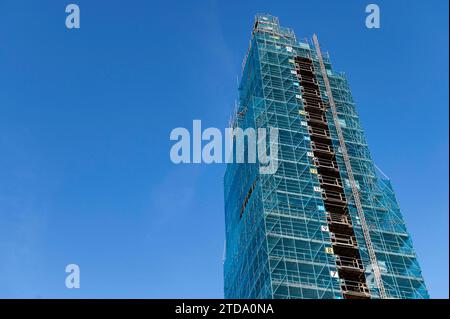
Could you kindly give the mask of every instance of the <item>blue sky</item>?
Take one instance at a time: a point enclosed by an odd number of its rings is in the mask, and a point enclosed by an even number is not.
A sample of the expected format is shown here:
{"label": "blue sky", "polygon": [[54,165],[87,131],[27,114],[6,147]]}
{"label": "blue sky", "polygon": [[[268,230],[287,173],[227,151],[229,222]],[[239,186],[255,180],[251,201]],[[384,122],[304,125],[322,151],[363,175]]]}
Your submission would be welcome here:
{"label": "blue sky", "polygon": [[[223,298],[222,257],[224,240],[223,165],[174,165],[169,159],[170,131],[177,126],[191,128],[193,119],[201,119],[204,126],[225,128],[236,96],[236,80],[247,48],[254,16],[259,11],[279,16],[282,25],[293,28],[300,39],[317,33],[323,48],[329,50],[336,70],[347,73],[374,160],[392,180],[432,297],[448,297],[448,145],[448,1],[375,1],[381,7],[381,30],[365,29],[365,1],[153,1],[75,1],[81,8],[81,30],[67,30],[64,26],[66,1],[42,0],[38,1],[0,0],[0,297],[57,298],[101,297],[188,298]],[[81,269],[81,289],[65,289],[65,265],[77,263]]]}

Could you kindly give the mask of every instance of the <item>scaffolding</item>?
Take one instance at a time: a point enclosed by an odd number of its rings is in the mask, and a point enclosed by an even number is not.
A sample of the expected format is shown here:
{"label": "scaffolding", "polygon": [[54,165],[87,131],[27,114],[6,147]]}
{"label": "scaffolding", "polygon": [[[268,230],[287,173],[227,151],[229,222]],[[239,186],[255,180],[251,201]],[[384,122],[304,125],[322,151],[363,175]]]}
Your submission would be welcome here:
{"label": "scaffolding", "polygon": [[278,169],[275,174],[259,174],[258,163],[228,163],[224,179],[226,242],[224,268],[225,298],[428,298],[427,292],[410,238],[405,226],[390,182],[376,170],[370,155],[346,78],[332,69],[329,56],[307,41],[298,42],[293,31],[280,26],[277,18],[269,15],[257,15],[248,52],[244,60],[239,93],[239,101],[231,123],[232,127],[279,128]]}

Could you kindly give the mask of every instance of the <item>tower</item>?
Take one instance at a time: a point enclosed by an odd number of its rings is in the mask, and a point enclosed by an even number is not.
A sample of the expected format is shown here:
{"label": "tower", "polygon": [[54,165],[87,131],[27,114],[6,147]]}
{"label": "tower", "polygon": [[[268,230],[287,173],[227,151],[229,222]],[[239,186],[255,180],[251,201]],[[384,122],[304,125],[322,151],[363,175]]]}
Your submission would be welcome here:
{"label": "tower", "polygon": [[312,41],[297,41],[293,30],[280,26],[278,18],[268,15],[256,15],[248,53],[244,60],[239,93],[239,104],[231,122],[232,126],[244,129],[276,127],[279,131],[278,146],[278,170],[273,174],[261,174],[256,163],[231,163],[227,165],[224,182],[226,233],[226,248],[224,266],[225,298],[429,298],[417,259],[390,182],[373,164],[345,75],[333,70],[328,54],[322,53],[316,35]]}

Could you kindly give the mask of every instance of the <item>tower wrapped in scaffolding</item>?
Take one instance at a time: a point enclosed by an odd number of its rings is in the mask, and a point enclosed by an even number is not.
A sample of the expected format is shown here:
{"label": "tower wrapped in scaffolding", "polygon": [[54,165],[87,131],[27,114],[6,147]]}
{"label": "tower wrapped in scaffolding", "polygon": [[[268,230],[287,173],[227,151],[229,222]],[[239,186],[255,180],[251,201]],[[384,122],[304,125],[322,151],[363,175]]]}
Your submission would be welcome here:
{"label": "tower wrapped in scaffolding", "polygon": [[224,179],[226,234],[226,245],[224,265],[225,298],[428,298],[428,294],[414,250],[390,182],[376,167],[371,158],[347,81],[344,75],[333,70],[328,54],[322,53],[316,36],[310,41],[297,41],[292,29],[281,27],[277,18],[269,15],[256,15],[249,50],[244,60],[237,109],[231,120],[232,128],[278,128],[278,168],[274,174],[260,174],[259,163],[228,163]]}

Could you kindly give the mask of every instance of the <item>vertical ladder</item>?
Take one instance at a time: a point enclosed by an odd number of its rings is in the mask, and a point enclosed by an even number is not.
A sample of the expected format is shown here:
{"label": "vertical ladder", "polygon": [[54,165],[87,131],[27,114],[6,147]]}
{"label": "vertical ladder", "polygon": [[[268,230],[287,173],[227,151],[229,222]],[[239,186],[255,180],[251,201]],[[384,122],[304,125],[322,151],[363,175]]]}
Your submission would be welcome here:
{"label": "vertical ladder", "polygon": [[360,220],[361,225],[373,270],[376,283],[380,294],[380,298],[384,299],[387,298],[381,276],[380,268],[379,268],[370,235],[361,204],[358,190],[355,181],[350,161],[347,151],[343,134],[340,125],[335,104],[334,101],[331,88],[326,71],[321,52],[317,36],[314,33],[313,37],[313,41],[320,65],[322,75],[325,85],[329,102],[332,112],[334,122],[347,171],[350,184]]}

